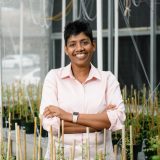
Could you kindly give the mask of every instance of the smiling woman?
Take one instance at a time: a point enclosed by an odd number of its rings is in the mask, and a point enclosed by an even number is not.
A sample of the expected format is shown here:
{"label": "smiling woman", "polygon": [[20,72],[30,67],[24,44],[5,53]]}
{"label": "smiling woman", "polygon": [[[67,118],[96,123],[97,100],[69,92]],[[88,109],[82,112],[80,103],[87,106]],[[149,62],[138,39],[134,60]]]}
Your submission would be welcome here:
{"label": "smiling woman", "polygon": [[[111,136],[111,132],[121,129],[125,118],[125,110],[118,82],[116,78],[111,72],[99,70],[92,65],[91,62],[96,46],[95,42],[92,35],[92,30],[88,22],[78,20],[68,24],[65,28],[64,36],[65,42],[65,51],[70,60],[70,64],[62,68],[52,69],[47,75],[44,82],[40,110],[40,114],[43,118],[43,126],[48,132],[51,125],[52,127],[54,136],[57,136],[59,131],[60,126],[64,128],[64,136],[60,137],[64,140],[64,154],[65,158],[69,157],[70,151],[70,145],[72,145],[74,140],[76,140],[75,155],[76,160],[83,159],[84,156],[82,150],[83,144],[89,134],[91,148],[95,143],[95,132],[97,133],[98,145],[97,151],[99,152],[104,151],[104,159],[109,160],[114,160],[112,141]],[[50,146],[49,144],[45,159],[50,160]],[[94,160],[96,156],[94,150],[90,152],[90,158]],[[103,138],[105,135],[106,142],[103,144]],[[86,128],[89,128],[89,133],[86,133]],[[103,133],[104,129],[107,129],[106,133]],[[56,143],[59,141],[56,137]],[[63,119],[64,125],[61,122]]]}

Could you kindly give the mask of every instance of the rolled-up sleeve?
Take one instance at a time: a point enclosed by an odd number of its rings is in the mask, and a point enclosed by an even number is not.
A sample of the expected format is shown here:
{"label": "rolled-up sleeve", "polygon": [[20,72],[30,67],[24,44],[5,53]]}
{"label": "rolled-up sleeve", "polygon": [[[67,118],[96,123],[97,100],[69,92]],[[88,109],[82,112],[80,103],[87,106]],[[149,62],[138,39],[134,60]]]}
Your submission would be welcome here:
{"label": "rolled-up sleeve", "polygon": [[43,128],[48,131],[50,130],[50,126],[52,126],[52,128],[54,135],[58,134],[58,130],[60,125],[60,119],[58,117],[48,118],[44,117],[43,114],[44,111],[47,106],[52,105],[58,106],[57,95],[57,90],[56,79],[56,75],[55,75],[53,70],[51,70],[47,75],[44,81],[42,92],[42,97],[40,107],[40,115],[38,116],[42,117],[42,120]]}
{"label": "rolled-up sleeve", "polygon": [[115,109],[108,109],[107,112],[108,117],[111,124],[110,128],[109,129],[109,130],[114,131],[122,129],[122,127],[126,118],[125,113],[125,108],[122,97],[120,88],[119,83],[116,78],[111,72],[110,75],[108,78],[107,84],[106,97],[107,105],[111,104],[116,106]]}

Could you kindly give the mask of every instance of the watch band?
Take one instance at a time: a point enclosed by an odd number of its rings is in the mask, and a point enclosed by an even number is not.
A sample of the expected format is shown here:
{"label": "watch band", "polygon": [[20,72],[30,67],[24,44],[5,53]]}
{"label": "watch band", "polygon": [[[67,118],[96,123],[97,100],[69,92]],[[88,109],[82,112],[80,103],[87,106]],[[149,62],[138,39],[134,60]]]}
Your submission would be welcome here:
{"label": "watch band", "polygon": [[79,112],[73,112],[72,115],[72,121],[73,123],[77,123],[78,118],[79,114]]}

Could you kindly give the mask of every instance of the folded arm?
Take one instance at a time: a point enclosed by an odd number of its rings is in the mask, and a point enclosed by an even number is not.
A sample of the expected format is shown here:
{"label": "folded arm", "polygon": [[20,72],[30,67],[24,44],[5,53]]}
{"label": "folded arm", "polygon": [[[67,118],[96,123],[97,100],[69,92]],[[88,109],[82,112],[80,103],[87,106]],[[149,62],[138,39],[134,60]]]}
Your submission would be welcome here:
{"label": "folded arm", "polygon": [[64,110],[56,106],[51,105],[47,107],[46,107],[43,114],[46,118],[58,117],[59,118],[62,120],[64,120],[64,132],[67,133],[82,133],[86,132],[86,127],[89,127],[90,131],[91,132],[100,131],[105,128],[107,129],[109,128],[111,124],[108,118],[106,111],[109,109],[113,110],[115,106],[111,105],[105,110],[103,112],[95,114],[79,114],[77,123],[73,123],[72,120],[72,113],[64,111]]}
{"label": "folded arm", "polygon": [[[68,121],[64,121],[64,132],[65,134],[78,133],[85,133],[86,131],[86,127],[88,126],[79,125],[81,124],[73,123]],[[93,132],[100,131],[93,128],[90,127],[89,130],[89,132]]]}

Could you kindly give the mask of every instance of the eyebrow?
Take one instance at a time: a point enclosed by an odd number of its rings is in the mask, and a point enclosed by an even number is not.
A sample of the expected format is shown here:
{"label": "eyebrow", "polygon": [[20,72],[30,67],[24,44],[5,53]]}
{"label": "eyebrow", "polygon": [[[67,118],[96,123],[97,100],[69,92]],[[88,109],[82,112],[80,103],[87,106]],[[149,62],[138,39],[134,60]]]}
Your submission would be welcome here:
{"label": "eyebrow", "polygon": [[[68,43],[73,43],[78,41],[72,40],[67,42]],[[85,39],[81,39],[80,41],[90,40],[89,39],[89,38]]]}

